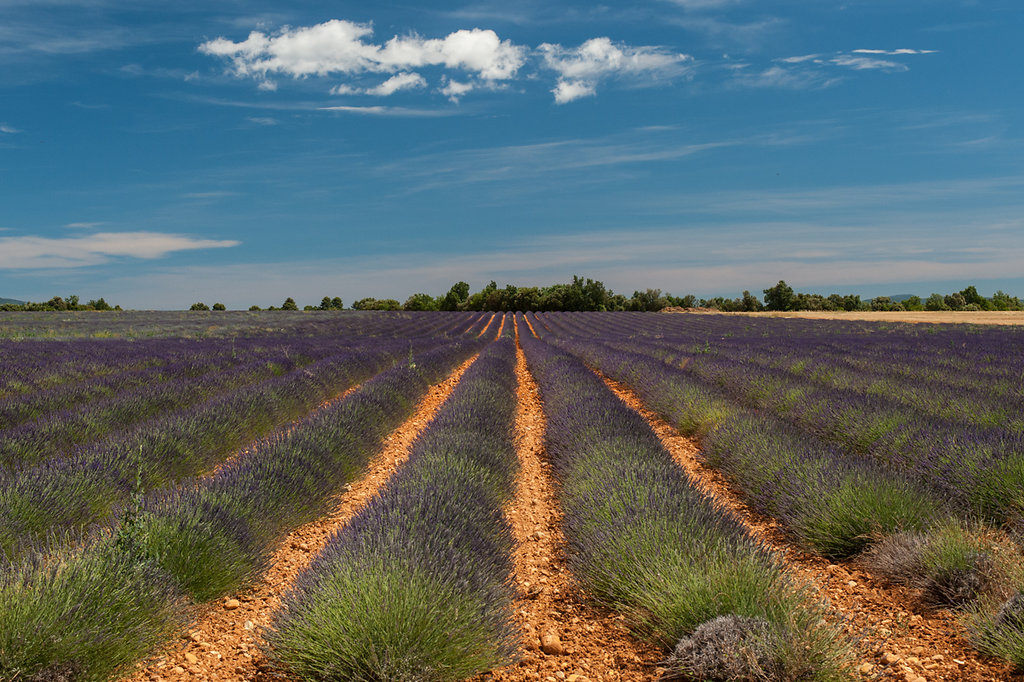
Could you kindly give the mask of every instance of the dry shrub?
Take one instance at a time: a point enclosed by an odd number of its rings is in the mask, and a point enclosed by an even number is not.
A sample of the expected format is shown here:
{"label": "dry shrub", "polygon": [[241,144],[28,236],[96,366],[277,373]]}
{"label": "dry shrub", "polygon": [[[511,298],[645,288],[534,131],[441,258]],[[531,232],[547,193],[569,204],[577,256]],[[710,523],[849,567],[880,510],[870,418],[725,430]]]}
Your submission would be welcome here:
{"label": "dry shrub", "polygon": [[667,662],[668,671],[663,680],[684,680],[758,682],[779,681],[785,679],[785,666],[784,662],[786,645],[782,637],[772,625],[764,620],[729,614],[717,617],[699,626],[691,635],[680,640]]}
{"label": "dry shrub", "polygon": [[906,532],[884,537],[862,556],[862,562],[874,573],[892,582],[906,585],[919,590],[921,602],[932,607],[964,607],[973,603],[986,594],[1003,593],[1016,579],[1018,559],[1016,550],[1008,540],[971,528],[960,522],[950,520],[926,532]]}

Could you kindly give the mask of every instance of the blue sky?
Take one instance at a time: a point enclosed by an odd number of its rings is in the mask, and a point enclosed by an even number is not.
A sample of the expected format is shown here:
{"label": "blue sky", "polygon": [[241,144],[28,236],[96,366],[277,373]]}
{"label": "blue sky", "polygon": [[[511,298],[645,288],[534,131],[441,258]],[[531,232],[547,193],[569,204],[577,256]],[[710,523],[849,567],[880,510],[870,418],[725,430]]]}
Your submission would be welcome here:
{"label": "blue sky", "polygon": [[306,305],[328,294],[345,299],[443,293],[454,282],[545,285],[585,274],[624,294],[647,287],[706,296],[762,290],[782,278],[801,291],[880,294],[948,292],[974,283],[984,295],[999,289],[1024,296],[1023,10],[1017,1],[903,0],[642,0],[625,3],[494,1],[396,3],[219,1],[0,0],[0,296],[36,300],[73,293],[139,308],[182,308],[197,300],[237,307],[277,304],[287,295]]}

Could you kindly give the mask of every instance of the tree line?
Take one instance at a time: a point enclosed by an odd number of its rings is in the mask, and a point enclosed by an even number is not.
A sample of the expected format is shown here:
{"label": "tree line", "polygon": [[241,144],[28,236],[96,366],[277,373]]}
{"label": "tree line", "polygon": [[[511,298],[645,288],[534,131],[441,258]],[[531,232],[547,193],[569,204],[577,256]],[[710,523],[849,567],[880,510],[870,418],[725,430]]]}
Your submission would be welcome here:
{"label": "tree line", "polygon": [[65,298],[56,296],[45,302],[6,303],[0,304],[0,311],[28,311],[32,312],[49,311],[102,311],[123,310],[119,305],[111,306],[102,298],[94,299],[82,304],[78,295],[70,295]]}
{"label": "tree line", "polygon": [[[1017,297],[998,291],[990,298],[981,297],[974,285],[948,295],[934,293],[925,299],[915,295],[896,302],[886,295],[864,300],[858,295],[800,293],[781,280],[774,286],[762,290],[762,299],[746,290],[738,297],[699,298],[691,294],[676,296],[654,288],[635,292],[629,297],[613,292],[600,281],[574,276],[572,282],[542,287],[517,287],[510,284],[500,289],[493,280],[480,291],[471,294],[469,283],[458,281],[443,295],[435,296],[425,293],[412,294],[404,302],[391,298],[363,298],[352,303],[352,310],[422,311],[658,311],[669,307],[714,309],[725,312],[788,311],[920,311],[1024,310],[1024,303]],[[343,310],[342,299],[325,296],[319,306],[305,305],[302,310]],[[270,306],[267,310],[300,310],[294,299],[289,298],[279,307]],[[195,304],[192,309],[209,310],[203,304]],[[261,310],[257,305],[249,310]]]}
{"label": "tree line", "polygon": [[[425,293],[415,293],[402,302],[392,298],[363,298],[351,303],[352,310],[457,311],[657,311],[670,307],[715,309],[724,312],[797,311],[1023,311],[1024,305],[1020,298],[998,290],[991,298],[981,296],[974,285],[949,294],[933,293],[925,299],[915,295],[898,300],[883,296],[867,299],[851,294],[820,294],[797,292],[783,280],[764,290],[761,298],[746,290],[738,297],[699,298],[691,294],[676,296],[653,288],[635,292],[629,297],[612,291],[600,281],[573,275],[572,281],[543,287],[519,287],[509,284],[500,289],[494,280],[479,291],[471,293],[470,285],[463,281],[456,282],[445,294],[436,296]],[[56,296],[43,303],[0,303],[0,311],[38,311],[121,310],[121,306],[111,306],[102,297],[83,304],[77,295],[65,297]],[[346,309],[340,297],[324,296],[318,305],[304,305],[301,309],[293,297],[286,298],[282,304],[268,306],[265,310],[305,311],[336,311]],[[210,306],[200,301],[191,305],[191,311],[226,311],[226,305],[218,302]],[[264,310],[259,305],[252,305],[250,311]]]}

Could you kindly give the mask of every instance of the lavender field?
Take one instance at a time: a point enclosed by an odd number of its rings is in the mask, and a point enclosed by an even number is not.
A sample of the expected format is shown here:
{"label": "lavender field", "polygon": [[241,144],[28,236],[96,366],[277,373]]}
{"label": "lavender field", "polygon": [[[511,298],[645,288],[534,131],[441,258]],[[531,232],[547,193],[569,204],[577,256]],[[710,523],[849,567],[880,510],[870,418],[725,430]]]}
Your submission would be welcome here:
{"label": "lavender field", "polygon": [[[914,590],[923,607],[959,614],[973,672],[1024,668],[1024,328],[627,313],[272,313],[3,314],[0,323],[0,680],[214,679],[181,646],[222,603],[239,609],[298,529],[331,517],[401,429],[418,428],[409,454],[313,554],[264,608],[265,624],[237,620],[245,640],[226,679],[458,680],[489,672],[497,679],[533,679],[527,661],[558,659],[587,679],[620,674],[574,642],[555,655],[536,643],[539,626],[523,622],[516,601],[526,599],[514,557],[520,549],[510,509],[522,486],[516,367],[522,361],[536,381],[545,419],[543,461],[551,467],[566,558],[578,596],[625,620],[622,636],[643,640],[660,652],[643,679],[856,679],[863,653],[841,626],[844,616],[796,572],[784,548],[767,545],[675,462],[647,421],[612,393],[605,380],[620,382],[679,433],[692,438],[702,466],[723,476],[750,512],[778,524],[785,544],[826,562],[859,567]],[[412,418],[432,390],[448,380],[456,385],[421,424]],[[958,678],[936,664],[933,679],[981,679],[961,667]]]}

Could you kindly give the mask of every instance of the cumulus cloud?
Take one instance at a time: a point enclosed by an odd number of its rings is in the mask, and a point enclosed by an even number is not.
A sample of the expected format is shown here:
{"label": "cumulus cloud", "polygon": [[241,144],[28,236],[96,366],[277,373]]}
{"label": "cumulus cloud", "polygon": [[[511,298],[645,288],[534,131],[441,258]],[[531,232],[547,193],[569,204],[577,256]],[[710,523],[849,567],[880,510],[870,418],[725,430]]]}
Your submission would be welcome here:
{"label": "cumulus cloud", "polygon": [[470,82],[463,82],[446,79],[446,82],[440,90],[440,92],[454,102],[458,102],[460,98],[474,89],[474,84]]}
{"label": "cumulus cloud", "polygon": [[[471,91],[502,89],[532,60],[557,74],[557,83],[552,91],[558,104],[595,94],[598,83],[608,78],[627,79],[634,85],[669,78],[687,72],[693,57],[656,46],[633,46],[613,43],[609,37],[593,38],[574,48],[546,42],[534,50],[500,38],[492,29],[460,29],[440,38],[424,38],[414,33],[395,36],[382,43],[374,42],[372,24],[335,19],[308,27],[285,27],[273,34],[253,30],[245,40],[237,42],[221,37],[200,44],[201,53],[226,59],[234,76],[257,79],[262,89],[276,89],[275,77],[300,78],[342,76],[345,81],[330,88],[331,94],[387,96],[403,90],[425,89],[429,82],[415,70],[434,66],[458,73],[443,73],[436,91],[456,102]],[[378,85],[366,85],[367,74],[393,74]],[[720,3],[716,0],[695,0],[697,4],[710,6]]]}
{"label": "cumulus cloud", "polygon": [[199,239],[184,235],[149,232],[129,232],[113,233],[107,232],[78,237],[56,238],[32,236],[0,237],[0,269],[72,268],[103,264],[119,257],[158,259],[174,252],[203,249],[239,246],[239,241]]}
{"label": "cumulus cloud", "polygon": [[642,78],[653,79],[670,78],[684,73],[693,57],[683,54],[670,52],[661,47],[616,45],[607,37],[589,39],[577,48],[566,48],[557,44],[545,43],[537,47],[545,66],[559,74],[559,80],[553,92],[557,102],[563,103],[585,96],[594,95],[598,81],[608,77],[633,78],[635,83]]}
{"label": "cumulus cloud", "polygon": [[555,103],[562,104],[587,96],[592,96],[596,94],[596,89],[593,84],[585,81],[563,79],[558,82],[552,92],[555,97]]}
{"label": "cumulus cloud", "polygon": [[311,76],[354,75],[365,73],[394,73],[427,66],[438,66],[465,71],[485,81],[512,79],[526,61],[527,49],[500,38],[492,29],[458,30],[442,38],[428,39],[414,34],[393,37],[382,45],[369,41],[373,34],[372,25],[334,19],[314,26],[294,28],[286,27],[273,36],[255,30],[244,41],[234,42],[222,37],[202,43],[199,48],[202,53],[229,59],[236,75],[266,81],[272,73],[300,78]]}

